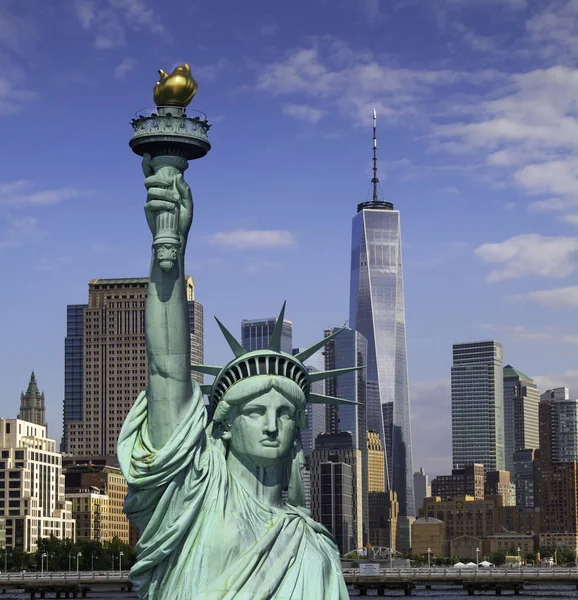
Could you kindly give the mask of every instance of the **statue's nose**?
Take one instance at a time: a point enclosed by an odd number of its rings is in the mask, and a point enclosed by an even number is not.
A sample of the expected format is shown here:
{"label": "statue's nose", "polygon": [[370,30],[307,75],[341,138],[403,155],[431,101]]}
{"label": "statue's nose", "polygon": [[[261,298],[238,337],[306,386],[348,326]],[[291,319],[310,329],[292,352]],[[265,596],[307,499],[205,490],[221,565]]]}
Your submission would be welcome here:
{"label": "statue's nose", "polygon": [[277,420],[276,415],[274,411],[267,411],[263,428],[265,433],[268,435],[272,435],[277,433]]}

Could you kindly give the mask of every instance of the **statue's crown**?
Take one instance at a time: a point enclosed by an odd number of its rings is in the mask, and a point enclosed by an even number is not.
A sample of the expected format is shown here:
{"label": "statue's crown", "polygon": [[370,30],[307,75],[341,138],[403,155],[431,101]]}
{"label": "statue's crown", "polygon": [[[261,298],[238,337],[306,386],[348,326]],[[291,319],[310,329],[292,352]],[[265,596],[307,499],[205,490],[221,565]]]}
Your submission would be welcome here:
{"label": "statue's crown", "polygon": [[235,356],[233,360],[223,367],[203,365],[193,365],[192,370],[215,376],[213,383],[201,386],[201,391],[208,396],[212,414],[227,390],[239,381],[257,375],[274,375],[286,377],[295,382],[303,391],[306,402],[326,404],[358,404],[351,400],[311,393],[310,389],[311,383],[363,368],[357,366],[326,371],[309,372],[303,361],[305,361],[328,342],[342,332],[345,328],[339,329],[308,348],[292,356],[280,350],[286,302],[284,303],[276,323],[267,349],[247,352],[219,320],[215,318],[220,328]]}

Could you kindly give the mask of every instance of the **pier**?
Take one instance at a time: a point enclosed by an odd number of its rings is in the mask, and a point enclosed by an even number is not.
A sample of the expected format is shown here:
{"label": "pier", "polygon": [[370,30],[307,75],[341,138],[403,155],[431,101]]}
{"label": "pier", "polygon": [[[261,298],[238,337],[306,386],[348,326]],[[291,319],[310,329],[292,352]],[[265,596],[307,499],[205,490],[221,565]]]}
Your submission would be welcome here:
{"label": "pier", "polygon": [[377,590],[379,596],[390,590],[402,590],[406,596],[410,596],[420,588],[431,589],[437,586],[462,588],[470,596],[482,591],[494,591],[498,596],[505,592],[510,592],[517,596],[524,589],[547,584],[552,587],[573,585],[578,590],[578,568],[511,568],[507,569],[495,568],[467,568],[463,569],[449,568],[389,569],[379,568],[379,575],[360,574],[359,569],[343,569],[346,584],[358,590],[361,596],[366,595],[369,590]]}
{"label": "pier", "polygon": [[128,577],[129,571],[109,571],[89,572],[81,571],[79,572],[43,572],[0,573],[0,589],[4,595],[9,590],[23,590],[30,595],[30,599],[65,598],[86,598],[90,591],[100,588],[116,588],[120,591],[130,591],[131,585]]}

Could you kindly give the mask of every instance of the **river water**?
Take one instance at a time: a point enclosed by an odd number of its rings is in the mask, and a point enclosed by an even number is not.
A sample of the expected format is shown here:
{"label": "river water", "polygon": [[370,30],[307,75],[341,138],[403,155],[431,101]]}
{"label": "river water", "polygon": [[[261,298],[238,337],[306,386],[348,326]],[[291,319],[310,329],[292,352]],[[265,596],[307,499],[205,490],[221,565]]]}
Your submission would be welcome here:
{"label": "river water", "polygon": [[[578,599],[578,592],[574,586],[561,586],[555,587],[546,585],[539,587],[534,587],[520,593],[516,598],[528,598],[534,600],[547,600]],[[413,593],[411,597],[421,600],[436,600],[468,598],[467,593],[457,588],[449,588],[441,586],[434,586],[432,590],[426,590],[422,587],[418,587]],[[136,600],[137,596],[132,593],[121,592],[111,589],[101,589],[88,594],[87,598],[94,600]],[[29,595],[20,592],[12,592],[5,594],[0,594],[0,600],[28,600]],[[403,592],[393,591],[379,598],[404,598]],[[496,597],[493,592],[477,592],[475,597]],[[509,596],[513,598],[512,592],[504,591],[501,597]],[[369,592],[367,597],[377,598]],[[322,599],[306,598],[305,600],[324,600]],[[357,597],[356,593],[352,593],[351,598]]]}

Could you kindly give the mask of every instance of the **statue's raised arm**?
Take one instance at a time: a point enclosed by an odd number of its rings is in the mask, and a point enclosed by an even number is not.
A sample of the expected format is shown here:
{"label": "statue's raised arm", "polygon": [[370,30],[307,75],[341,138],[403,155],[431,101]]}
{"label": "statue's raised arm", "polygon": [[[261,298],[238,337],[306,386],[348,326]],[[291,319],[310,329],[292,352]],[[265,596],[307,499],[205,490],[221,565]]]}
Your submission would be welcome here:
{"label": "statue's raised arm", "polygon": [[[147,195],[145,210],[147,221],[155,242],[153,246],[145,318],[145,332],[149,371],[148,402],[148,428],[151,441],[156,448],[163,447],[189,407],[192,396],[189,320],[184,275],[184,263],[187,238],[192,223],[193,209],[192,193],[179,170],[165,166],[155,172],[155,160],[144,154],[143,165]],[[176,219],[180,244],[163,243],[157,236],[167,214]]]}

